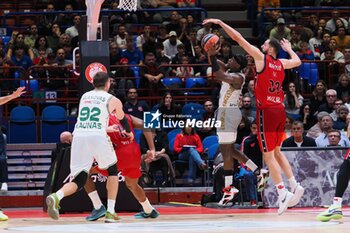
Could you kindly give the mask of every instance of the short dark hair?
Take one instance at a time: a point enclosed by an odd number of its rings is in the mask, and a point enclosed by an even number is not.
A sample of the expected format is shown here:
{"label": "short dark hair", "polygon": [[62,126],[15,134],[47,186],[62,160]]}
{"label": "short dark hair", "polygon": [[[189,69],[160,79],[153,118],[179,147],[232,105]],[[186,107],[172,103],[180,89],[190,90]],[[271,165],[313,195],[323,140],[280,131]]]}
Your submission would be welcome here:
{"label": "short dark hair", "polygon": [[273,38],[270,38],[269,40],[269,44],[272,48],[273,46],[273,48],[277,55],[279,53],[280,47],[281,49],[280,43],[277,39]]}
{"label": "short dark hair", "polygon": [[332,133],[336,132],[338,135],[340,139],[341,137],[341,132],[339,130],[335,129],[332,129],[328,131],[327,134],[327,138],[329,134]]}
{"label": "short dark hair", "polygon": [[243,69],[247,66],[248,62],[245,56],[241,54],[233,54],[233,57],[240,66],[241,71]]}
{"label": "short dark hair", "polygon": [[107,82],[109,79],[109,77],[107,73],[105,72],[98,72],[98,74],[97,72],[93,78],[93,84],[95,88],[97,88],[104,87]]}
{"label": "short dark hair", "polygon": [[303,122],[299,121],[300,120],[295,120],[292,124],[292,126],[297,125],[301,125],[301,126],[304,130],[304,126]]}

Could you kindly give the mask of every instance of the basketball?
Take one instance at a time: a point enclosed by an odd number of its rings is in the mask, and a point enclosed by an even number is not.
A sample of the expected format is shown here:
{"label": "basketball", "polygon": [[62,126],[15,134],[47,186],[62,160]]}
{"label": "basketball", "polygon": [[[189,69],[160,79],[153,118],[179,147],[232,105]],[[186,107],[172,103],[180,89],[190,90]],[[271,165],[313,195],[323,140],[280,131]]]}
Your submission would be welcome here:
{"label": "basketball", "polygon": [[215,47],[215,49],[218,49],[220,46],[220,39],[217,35],[213,34],[206,34],[202,39],[201,44],[202,48],[207,52],[210,48]]}

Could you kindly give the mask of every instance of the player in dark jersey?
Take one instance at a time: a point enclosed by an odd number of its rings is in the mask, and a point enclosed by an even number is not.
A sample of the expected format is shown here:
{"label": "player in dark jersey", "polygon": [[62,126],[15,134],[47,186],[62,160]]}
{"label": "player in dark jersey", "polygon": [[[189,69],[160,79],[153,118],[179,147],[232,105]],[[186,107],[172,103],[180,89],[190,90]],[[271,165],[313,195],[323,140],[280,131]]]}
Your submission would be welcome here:
{"label": "player in dark jersey", "polygon": [[[139,145],[137,144],[135,140],[130,140],[124,133],[123,127],[114,115],[110,115],[109,126],[118,130],[110,131],[108,134],[114,146],[117,159],[117,166],[125,178],[126,185],[141,205],[144,210],[137,214],[136,213],[135,218],[155,218],[159,216],[158,211],[152,207],[147,198],[143,189],[138,184],[138,180],[141,175],[140,167],[141,163],[141,153]],[[106,209],[103,205],[99,197],[91,177],[89,177],[85,187],[84,187],[93,204],[94,208],[92,214],[85,218],[89,221],[94,221],[104,216]],[[151,131],[144,131],[145,137],[150,149],[147,153],[146,160],[153,160],[155,153],[153,139]],[[132,116],[126,115],[131,130],[134,134],[134,127],[137,128],[142,129],[143,124],[142,120]],[[99,169],[98,166],[94,166],[93,170],[89,172],[98,172],[106,176],[108,175],[108,171]]]}
{"label": "player in dark jersey", "polygon": [[[282,214],[287,208],[296,205],[299,201],[305,190],[296,181],[288,161],[280,151],[280,147],[282,140],[282,133],[284,129],[284,125],[286,116],[283,104],[283,98],[282,83],[284,79],[284,69],[290,69],[300,66],[301,62],[296,53],[292,50],[290,42],[284,39],[280,42],[271,38],[265,42],[262,47],[263,52],[243,38],[241,34],[220,20],[218,19],[206,19],[203,24],[212,23],[220,25],[230,37],[234,40],[250,55],[254,58],[256,67],[258,74],[255,86],[255,93],[257,101],[257,120],[259,125],[258,130],[258,138],[265,162],[269,168],[270,174],[277,189],[279,198],[279,205],[278,214]],[[291,59],[277,59],[277,56],[280,46],[290,55]],[[292,193],[285,188],[280,171],[281,168],[289,180]]]}

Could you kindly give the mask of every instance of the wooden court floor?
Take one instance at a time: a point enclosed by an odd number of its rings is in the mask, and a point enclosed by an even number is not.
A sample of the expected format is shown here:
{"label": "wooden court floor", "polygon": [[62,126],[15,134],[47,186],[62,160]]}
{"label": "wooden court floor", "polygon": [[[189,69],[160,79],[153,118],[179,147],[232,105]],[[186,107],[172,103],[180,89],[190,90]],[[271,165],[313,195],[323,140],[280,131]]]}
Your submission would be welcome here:
{"label": "wooden court floor", "polygon": [[63,214],[58,221],[52,220],[40,209],[5,210],[6,214],[10,217],[9,221],[4,222],[0,222],[0,232],[9,233],[14,232],[39,233],[73,233],[80,232],[107,233],[111,232],[122,233],[141,233],[198,233],[236,232],[253,233],[277,232],[292,233],[346,233],[350,232],[350,208],[343,208],[344,218],[337,221],[332,221],[325,223],[319,222],[314,218],[319,212],[325,209],[316,208],[300,208],[290,209],[281,216],[277,216],[276,209],[216,209],[200,207],[163,207],[161,205],[158,209],[161,214],[159,218],[155,219],[146,219],[138,220],[133,218],[133,213],[120,213],[122,218],[118,223],[108,224],[104,223],[102,219],[95,222],[86,222],[84,218],[87,214]]}

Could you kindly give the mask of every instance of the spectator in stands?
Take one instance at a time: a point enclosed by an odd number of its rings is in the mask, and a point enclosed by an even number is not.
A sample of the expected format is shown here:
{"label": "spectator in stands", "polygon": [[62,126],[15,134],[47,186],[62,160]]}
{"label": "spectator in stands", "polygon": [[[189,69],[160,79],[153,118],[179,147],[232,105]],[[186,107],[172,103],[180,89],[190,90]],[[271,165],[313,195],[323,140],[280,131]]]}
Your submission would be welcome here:
{"label": "spectator in stands", "polygon": [[[264,8],[279,8],[280,6],[280,0],[267,0],[269,1],[263,0],[258,0],[257,4],[258,8],[257,7],[258,15],[257,17],[260,18],[261,13]],[[264,11],[264,21],[274,22],[274,13],[276,13],[280,14],[279,12],[273,11]]]}
{"label": "spectator in stands", "polygon": [[335,89],[337,92],[337,97],[342,100],[346,103],[348,98],[350,97],[350,75],[348,74],[341,74],[339,77],[338,82],[335,87]]}
{"label": "spectator in stands", "polygon": [[32,49],[29,47],[25,45],[24,40],[24,35],[20,33],[15,37],[15,38],[14,42],[9,45],[6,56],[7,56],[8,59],[12,59],[10,58],[14,55],[14,51],[15,49],[20,47],[23,48],[23,51],[25,55],[29,56],[29,57],[31,60],[34,59],[34,55]]}
{"label": "spectator in stands", "polygon": [[66,54],[65,50],[61,48],[62,49],[58,49],[56,53],[56,62],[58,66],[62,66],[71,65],[73,64],[73,61],[71,60],[66,59]]}
{"label": "spectator in stands", "polygon": [[121,57],[124,58],[128,59],[130,65],[140,65],[142,64],[144,59],[143,54],[138,48],[135,48],[133,38],[130,36],[128,36],[126,42],[127,40],[127,45],[125,50],[122,51]]}
{"label": "spectator in stands", "polygon": [[304,126],[302,122],[298,121],[294,121],[292,125],[292,136],[289,137],[283,141],[282,146],[283,147],[316,147],[316,144],[314,139],[306,136],[304,134]]}
{"label": "spectator in stands", "polygon": [[315,31],[314,32],[314,37],[312,37],[309,41],[309,46],[315,57],[315,59],[320,60],[321,50],[322,40],[324,29],[321,27],[317,27],[319,28]]}
{"label": "spectator in stands", "polygon": [[[182,56],[186,55],[187,57],[185,48],[184,44],[180,44],[177,46],[177,50],[178,52],[175,57],[172,58],[171,63],[172,64],[176,64],[174,65],[181,64],[182,64]],[[176,70],[176,67],[175,68]]]}
{"label": "spectator in stands", "polygon": [[305,26],[312,30],[314,32],[316,32],[319,28],[319,20],[317,15],[315,14],[310,14],[308,17],[308,19],[306,23],[305,22]]}
{"label": "spectator in stands", "polygon": [[145,43],[143,44],[142,49],[143,55],[146,55],[148,53],[152,52],[152,53],[156,51],[157,43],[156,36],[156,32],[151,31],[149,37],[147,38],[146,39]]}
{"label": "spectator in stands", "polygon": [[34,25],[31,25],[29,29],[30,31],[29,30],[29,35],[25,36],[24,41],[25,45],[29,47],[29,48],[33,48],[36,40],[38,37],[38,29],[36,24],[32,24]]}
{"label": "spectator in stands", "polygon": [[165,92],[165,94],[163,95],[158,108],[160,113],[162,113],[162,120],[168,121],[170,120],[174,120],[178,119],[177,116],[177,115],[181,113],[181,107],[175,103],[173,98],[173,94],[169,92]]}
{"label": "spectator in stands", "polygon": [[188,25],[187,19],[184,17],[179,20],[180,25],[180,29],[181,29],[179,33],[180,36],[177,38],[182,42],[187,41],[189,36],[188,36],[190,32],[191,29],[187,27]]}
{"label": "spectator in stands", "polygon": [[331,19],[327,21],[325,29],[331,33],[333,33],[335,32],[337,28],[337,24],[336,22],[338,19],[341,20],[341,21],[345,27],[346,28],[348,28],[348,23],[345,19],[340,17],[340,12],[337,10],[333,10],[332,13],[332,17]]}
{"label": "spectator in stands", "polygon": [[56,11],[55,10],[54,4],[50,3],[47,5],[46,12],[49,14],[42,14],[39,19],[39,22],[40,34],[48,35],[50,33],[50,29],[56,22],[57,24],[58,16],[58,15],[50,12]]}
{"label": "spectator in stands", "polygon": [[256,111],[252,108],[251,99],[249,96],[243,96],[242,101],[242,109],[241,107],[242,116],[246,117],[250,123],[254,122],[256,119]]}
{"label": "spectator in stands", "polygon": [[300,60],[304,61],[307,60],[315,60],[315,57],[311,49],[309,49],[309,44],[307,42],[303,41],[300,44],[300,51],[297,52],[298,57],[299,55]]}
{"label": "spectator in stands", "polygon": [[326,20],[321,18],[320,20],[319,18],[319,27],[322,27],[325,31],[326,23],[327,23]]}
{"label": "spectator in stands", "polygon": [[143,33],[141,35],[137,36],[136,41],[136,47],[141,51],[143,51],[143,44],[145,44],[149,39],[151,31],[151,26],[147,24],[145,24],[143,29]]}
{"label": "spectator in stands", "polygon": [[[156,63],[161,63],[161,61],[167,60],[171,61],[171,58],[165,54],[164,50],[164,46],[163,43],[157,43],[156,46],[155,55],[156,59]],[[153,52],[148,52],[151,53],[153,54]]]}
{"label": "spectator in stands", "polygon": [[[262,155],[257,138],[257,125],[255,121],[251,123],[250,128],[251,133],[246,137],[243,140],[241,144],[241,151],[260,168],[263,167],[262,159]],[[247,198],[250,202],[250,206],[256,206],[258,198],[257,197],[257,192],[256,188],[257,178],[255,174],[247,167],[243,164],[241,164],[239,173],[236,175],[243,176]],[[237,178],[237,176],[234,177]]]}
{"label": "spectator in stands", "polygon": [[[176,76],[180,78],[184,82],[186,82],[186,78],[193,77],[194,75],[194,71],[193,67],[189,66],[180,66],[176,68]],[[181,58],[181,64],[188,65],[190,61],[188,56],[187,55],[183,55]]]}
{"label": "spectator in stands", "polygon": [[313,114],[311,114],[311,108],[309,104],[304,104],[300,109],[301,116],[300,120],[301,119],[303,123],[303,127],[305,130],[309,130],[316,122],[316,120]]}
{"label": "spectator in stands", "polygon": [[73,136],[71,132],[67,131],[65,131],[60,134],[60,142],[58,143],[56,143],[56,148],[54,148],[51,152],[51,162],[53,163],[56,159],[58,157],[63,156],[64,150],[68,149],[70,150],[71,145]]}
{"label": "spectator in stands", "polygon": [[148,105],[145,101],[139,101],[138,98],[138,93],[136,88],[130,88],[127,92],[127,101],[124,105],[123,108],[124,112],[131,115],[136,117],[140,119],[143,119],[143,114],[145,111],[149,111],[150,109]]}
{"label": "spectator in stands", "polygon": [[4,65],[3,64],[4,59],[6,59],[5,56],[5,47],[6,47],[3,41],[0,39],[0,66]]}
{"label": "spectator in stands", "polygon": [[46,57],[49,53],[53,52],[51,48],[49,46],[47,40],[45,36],[38,36],[35,41],[35,43],[32,49],[35,58],[39,57],[39,51],[45,51],[45,55]]}
{"label": "spectator in stands", "polygon": [[140,82],[140,86],[141,88],[145,88],[149,90],[149,94],[157,94],[154,92],[158,92],[160,85],[160,80],[165,76],[161,73],[159,65],[156,63],[156,59],[154,54],[152,53],[147,53],[145,57],[145,61],[144,66],[140,67],[140,71],[139,71],[141,78]]}
{"label": "spectator in stands", "polygon": [[152,161],[149,161],[149,163],[145,162],[146,153],[149,148],[145,138],[143,134],[141,135],[140,142],[140,147],[142,155],[142,166],[145,171],[151,175],[151,177],[155,177],[157,171],[162,171],[162,179],[161,186],[164,187],[169,186],[169,183],[175,179],[175,173],[170,155],[168,138],[166,133],[161,129],[157,129],[152,131],[153,139],[156,152],[155,157]]}
{"label": "spectator in stands", "polygon": [[[346,134],[349,139],[350,139],[350,113],[349,113],[346,118]],[[349,110],[349,107],[348,108]]]}
{"label": "spectator in stands", "polygon": [[331,34],[329,32],[325,31],[323,33],[322,39],[322,43],[320,47],[320,54],[324,53],[327,48],[329,48],[329,44],[331,39]]}
{"label": "spectator in stands", "polygon": [[117,43],[113,42],[112,41],[109,45],[110,49],[110,65],[115,65],[119,64],[120,58],[121,60],[121,55],[122,51],[119,48]]}
{"label": "spectator in stands", "polygon": [[122,25],[119,25],[117,30],[117,34],[118,35],[114,36],[114,40],[116,44],[117,42],[118,47],[123,50],[126,49],[127,43],[126,38],[127,40],[128,33],[127,33],[125,25],[121,24]]}
{"label": "spectator in stands", "polygon": [[291,40],[291,30],[287,27],[286,27],[284,18],[279,18],[277,21],[277,26],[274,27],[270,32],[269,38],[274,38],[280,41],[284,38],[288,40]]}
{"label": "spectator in stands", "polygon": [[[155,0],[155,8],[166,9],[171,9],[175,7],[176,5],[176,0]],[[160,22],[167,21],[171,16],[172,15],[168,12],[170,11],[164,11],[160,13],[156,13],[153,18],[154,21],[156,22]]]}
{"label": "spectator in stands", "polygon": [[14,55],[12,55],[11,60],[14,66],[18,66],[22,67],[26,70],[30,67],[32,66],[32,61],[29,56],[28,57],[25,53],[25,49],[23,46],[19,45],[14,47],[13,48]]}
{"label": "spectator in stands", "polygon": [[319,112],[326,111],[324,112],[332,113],[333,111],[335,101],[337,96],[337,92],[333,89],[330,89],[326,91],[326,103],[325,103],[321,105],[320,106],[317,111]]}
{"label": "spectator in stands", "polygon": [[350,74],[350,46],[346,47],[343,51],[343,52],[345,60],[345,68],[344,70],[346,74]]}
{"label": "spectator in stands", "polygon": [[48,47],[49,46],[54,51],[56,51],[59,45],[59,39],[61,35],[61,30],[59,24],[53,24],[51,27],[51,35],[47,36]]}
{"label": "spectator in stands", "polygon": [[191,57],[194,57],[195,55],[195,51],[194,47],[200,43],[197,40],[197,31],[194,29],[192,29],[189,34],[187,40],[184,40],[183,42],[185,46],[185,50],[187,54]]}
{"label": "spectator in stands", "polygon": [[256,101],[254,85],[254,80],[250,80],[248,83],[248,92],[244,94],[246,95],[243,96],[247,96],[251,98],[251,105],[253,109],[256,109]]}
{"label": "spectator in stands", "polygon": [[311,102],[310,105],[311,114],[314,115],[314,114],[318,109],[320,106],[321,105],[326,103],[326,94],[327,88],[326,83],[322,80],[318,80],[316,84],[316,86],[312,93],[312,97],[310,99]]}
{"label": "spectator in stands", "polygon": [[[337,43],[335,39],[331,39],[329,43],[329,47],[332,51],[333,56],[333,60],[334,60],[340,63],[345,63],[345,61],[344,54],[338,50],[338,48]],[[330,60],[326,58],[326,54],[327,50],[325,50],[325,52],[321,54],[321,60]]]}
{"label": "spectator in stands", "polygon": [[337,119],[339,115],[339,108],[342,104],[343,106],[343,101],[340,99],[336,99],[333,106],[333,110],[331,114],[330,112],[330,116],[331,116],[333,121],[335,122]]}
{"label": "spectator in stands", "polygon": [[66,29],[65,32],[70,38],[75,38],[73,37],[79,36],[79,34],[78,30],[81,19],[81,16],[79,15],[75,15],[73,20],[74,24],[74,25]]}
{"label": "spectator in stands", "polygon": [[[195,53],[195,55],[193,59],[193,63],[196,64],[207,64],[207,59],[204,53],[203,52],[202,48],[199,44],[194,47]],[[205,76],[206,74],[206,67],[204,66],[195,66],[194,69],[196,77],[198,75]]]}
{"label": "spectator in stands", "polygon": [[175,57],[178,52],[177,47],[180,43],[181,44],[183,43],[181,41],[177,39],[177,33],[175,31],[171,31],[169,34],[169,38],[163,42],[164,49],[165,55],[169,56],[171,59]]}
{"label": "spectator in stands", "polygon": [[338,146],[343,146],[340,144],[341,136],[341,132],[340,134],[339,130],[334,129],[330,130],[327,134],[328,144],[327,146],[329,147]]}
{"label": "spectator in stands", "polygon": [[301,41],[299,32],[297,30],[293,29],[291,31],[291,37],[290,41],[292,48],[295,52],[300,51],[300,45],[302,41]]}
{"label": "spectator in stands", "polygon": [[170,22],[166,25],[167,31],[168,32],[175,31],[179,37],[179,34],[180,36],[182,29],[179,20],[180,20],[180,16],[178,12],[177,11],[173,11],[172,13],[171,11]]}
{"label": "spectator in stands", "polygon": [[184,7],[182,8],[195,7],[196,5],[196,0],[176,0],[177,5],[179,8]]}
{"label": "spectator in stands", "polygon": [[121,67],[117,68],[115,73],[114,75],[116,82],[116,88],[118,89],[114,90],[114,94],[115,93],[117,98],[118,98],[124,102],[126,95],[128,90],[132,88],[136,88],[136,83],[134,71],[129,67],[129,63],[127,58],[122,58],[120,61],[120,65],[124,65]]}
{"label": "spectator in stands", "polygon": [[[317,147],[325,147],[329,145],[329,142],[327,138],[327,134],[333,129],[333,122],[331,117],[329,116],[325,116],[321,118],[321,125],[320,123],[321,131],[322,131],[318,137],[315,140]],[[350,143],[349,139],[346,135],[345,133],[341,132],[341,135],[339,144],[344,147],[350,147]]]}
{"label": "spectator in stands", "polygon": [[350,47],[350,36],[348,35],[346,35],[346,31],[345,27],[339,27],[336,33],[337,33],[336,36],[331,37],[336,41],[339,50],[343,51],[345,48]]}
{"label": "spectator in stands", "polygon": [[212,23],[208,23],[204,25],[203,26],[203,27],[197,31],[197,40],[200,41],[202,40],[203,36],[212,32],[212,27],[211,29]]}
{"label": "spectator in stands", "polygon": [[40,49],[37,51],[38,55],[38,56],[33,59],[33,65],[36,65],[41,66],[47,64],[46,50],[42,49]]}
{"label": "spectator in stands", "polygon": [[162,43],[168,39],[169,37],[168,33],[167,32],[166,25],[162,24],[160,26],[159,24],[158,30],[157,41],[158,43]]}
{"label": "spectator in stands", "polygon": [[349,110],[345,105],[341,105],[338,109],[338,116],[336,120],[335,122],[334,120],[334,128],[340,130],[345,131],[347,130],[346,125],[346,120],[348,113],[349,115]]}
{"label": "spectator in stands", "polygon": [[292,136],[292,125],[294,121],[294,120],[291,116],[287,115],[285,123],[284,131],[283,140],[284,140],[289,137]]}
{"label": "spectator in stands", "polygon": [[256,75],[257,75],[256,70],[255,64],[254,60],[252,56],[248,54],[246,54],[247,64],[247,66],[242,70],[245,76],[245,81],[248,82],[255,79]]}
{"label": "spectator in stands", "polygon": [[[211,119],[215,119],[215,110],[213,102],[210,100],[206,100],[203,105],[205,112],[204,112],[202,120],[205,121]],[[214,127],[203,127],[197,129],[197,132],[201,139],[201,140],[205,140],[203,139],[208,136],[216,135],[216,128]]]}
{"label": "spectator in stands", "polygon": [[231,43],[227,42],[223,42],[223,45],[222,43],[221,48],[217,56],[218,58],[219,59],[226,64],[229,60],[230,59],[233,57],[232,48],[232,47]]}
{"label": "spectator in stands", "polygon": [[184,127],[181,133],[176,135],[174,143],[174,152],[178,155],[179,159],[184,160],[189,160],[188,185],[193,185],[196,178],[196,170],[197,166],[202,170],[207,169],[207,165],[202,159],[200,154],[204,153],[203,152],[203,146],[200,138],[197,134],[192,127]]}
{"label": "spectator in stands", "polygon": [[[304,99],[302,95],[300,94],[298,89],[295,83],[294,82],[290,82],[288,85],[288,89],[284,97],[284,103],[285,109],[287,114],[291,114],[296,115],[300,114],[300,108],[303,104]],[[308,44],[305,41],[306,45]]]}
{"label": "spectator in stands", "polygon": [[[72,25],[74,24],[73,19],[74,19],[74,15],[72,14],[67,13],[65,14],[61,14],[58,16],[57,23],[61,25]],[[73,5],[71,4],[66,4],[64,8],[65,13],[66,12],[70,12],[73,11]]]}

